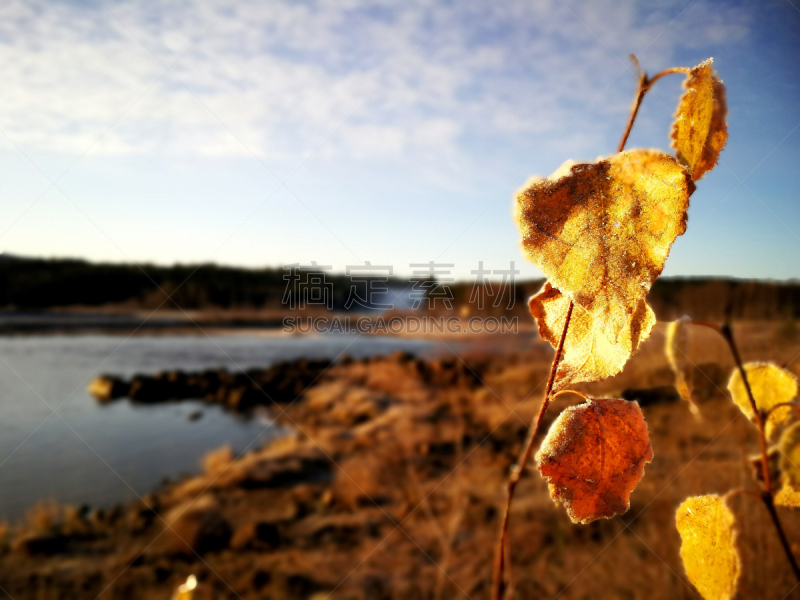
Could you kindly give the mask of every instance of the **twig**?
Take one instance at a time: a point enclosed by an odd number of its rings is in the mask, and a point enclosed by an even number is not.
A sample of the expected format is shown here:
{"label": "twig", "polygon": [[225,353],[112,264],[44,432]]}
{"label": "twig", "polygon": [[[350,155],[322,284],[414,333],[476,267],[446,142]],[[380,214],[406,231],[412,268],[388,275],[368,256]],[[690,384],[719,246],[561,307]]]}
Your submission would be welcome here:
{"label": "twig", "polygon": [[789,402],[784,402],[778,403],[770,407],[770,408],[766,413],[766,420],[768,420],[774,410],[784,407],[793,407],[797,408],[800,407],[800,402],[791,401]]}
{"label": "twig", "polygon": [[553,400],[561,395],[567,394],[571,394],[576,395],[582,397],[585,401],[589,401],[591,399],[587,395],[575,390],[562,390],[554,394],[553,393],[551,400]]}
{"label": "twig", "polygon": [[560,339],[552,365],[544,396],[539,413],[529,429],[527,439],[522,453],[516,464],[511,471],[507,485],[507,504],[502,524],[500,538],[497,550],[497,557],[494,576],[493,595],[494,600],[503,600],[505,589],[505,582],[503,576],[505,564],[505,552],[508,536],[508,526],[510,511],[515,489],[522,475],[531,456],[536,438],[543,419],[551,400],[551,394],[558,366],[561,359],[574,305],[571,300]]}
{"label": "twig", "polygon": [[774,504],[774,495],[768,461],[768,453],[765,430],[766,414],[758,409],[736,344],[731,325],[726,322],[718,330],[727,343],[743,381],[751,407],[755,415],[762,457],[761,462],[764,491],[761,498],[770,515],[787,558],[798,582],[800,582],[800,569],[788,542]]}
{"label": "twig", "polygon": [[726,500],[732,497],[740,495],[745,495],[750,496],[760,501],[762,500],[762,495],[757,492],[751,490],[743,489],[735,489],[727,492],[724,497]]}
{"label": "twig", "polygon": [[682,68],[673,68],[662,71],[651,78],[647,74],[641,70],[638,60],[635,55],[631,55],[630,58],[632,63],[636,66],[638,73],[638,87],[631,109],[629,119],[622,137],[617,151],[621,153],[624,149],[631,131],[643,98],[656,81],[667,75],[679,73],[688,73],[690,69]]}

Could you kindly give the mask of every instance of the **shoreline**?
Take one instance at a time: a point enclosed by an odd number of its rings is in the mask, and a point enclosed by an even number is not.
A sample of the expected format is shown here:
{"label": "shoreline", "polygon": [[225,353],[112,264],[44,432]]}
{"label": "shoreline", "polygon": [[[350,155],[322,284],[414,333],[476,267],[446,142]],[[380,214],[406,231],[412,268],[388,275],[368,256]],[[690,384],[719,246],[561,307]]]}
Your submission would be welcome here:
{"label": "shoreline", "polygon": [[[515,460],[531,418],[537,412],[553,349],[539,345],[504,353],[489,349],[460,359],[423,359],[402,352],[333,364],[296,394],[276,397],[269,414],[293,433],[237,456],[225,445],[204,456],[202,473],[162,485],[133,502],[101,508],[50,507],[4,530],[0,539],[0,586],[15,598],[108,597],[168,598],[192,574],[198,581],[195,598],[387,600],[397,598],[487,598],[507,472]],[[675,508],[689,495],[721,493],[743,483],[743,443],[755,444],[749,424],[741,422],[740,411],[723,393],[732,365],[724,347],[710,330],[692,334],[693,355],[702,359],[691,374],[703,420],[697,420],[671,387],[675,380],[663,354],[664,332],[660,323],[621,375],[600,383],[577,386],[590,397],[620,397],[641,402],[655,454],[624,516],[581,526],[571,524],[562,507],[552,504],[546,485],[531,466],[520,483],[512,519],[514,577],[519,597],[562,597],[569,600],[595,595],[599,580],[610,596],[638,598],[644,588],[650,600],[667,600],[685,593],[685,581],[668,573],[682,573],[674,521]],[[794,584],[763,514],[744,498],[731,504],[741,525],[742,563],[758,560],[759,576],[743,575],[739,588],[745,598],[776,594]],[[761,356],[766,345],[777,362],[788,362],[798,351],[797,341],[774,344],[777,327],[743,326],[738,331],[748,354]],[[546,426],[566,407],[583,401],[576,395],[555,398]],[[781,517],[793,537],[800,529],[800,511],[781,508]]]}

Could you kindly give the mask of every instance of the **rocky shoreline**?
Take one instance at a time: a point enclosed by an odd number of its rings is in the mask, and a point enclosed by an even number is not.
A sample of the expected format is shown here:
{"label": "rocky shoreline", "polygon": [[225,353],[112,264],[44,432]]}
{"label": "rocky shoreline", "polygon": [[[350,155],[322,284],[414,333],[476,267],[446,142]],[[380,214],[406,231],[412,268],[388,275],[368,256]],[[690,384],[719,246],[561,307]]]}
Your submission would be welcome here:
{"label": "rocky shoreline", "polygon": [[[123,381],[106,378],[92,386],[100,401],[126,397],[138,402],[166,402],[191,397],[224,404],[228,410],[245,412],[261,405],[294,433],[237,458],[226,446],[204,457],[202,474],[166,485],[132,504],[101,509],[41,508],[26,521],[0,533],[0,587],[13,598],[168,598],[192,574],[198,579],[193,599],[430,599],[487,597],[505,479],[539,403],[551,351],[537,346],[529,351],[500,356],[428,361],[405,354],[341,362],[299,361],[246,372],[168,373]],[[704,421],[699,422],[668,393],[672,378],[656,340],[635,357],[628,375],[585,389],[592,394],[637,396],[636,389],[650,392],[645,411],[656,455],[624,516],[583,527],[571,525],[561,509],[551,503],[545,485],[535,473],[522,479],[512,517],[512,563],[518,598],[591,598],[600,585],[612,597],[672,599],[688,594],[677,553],[678,540],[672,524],[675,507],[689,493],[722,491],[741,485],[743,428],[733,425],[737,409],[719,393],[727,367],[710,362],[695,369]],[[762,561],[763,571],[740,586],[746,591],[769,580],[780,591],[787,577],[782,561]],[[760,516],[747,513],[743,544],[755,533],[753,548],[771,548],[768,526],[760,530]],[[578,396],[560,396],[549,419],[563,406],[580,402]],[[788,528],[800,539],[797,515],[787,514]]]}

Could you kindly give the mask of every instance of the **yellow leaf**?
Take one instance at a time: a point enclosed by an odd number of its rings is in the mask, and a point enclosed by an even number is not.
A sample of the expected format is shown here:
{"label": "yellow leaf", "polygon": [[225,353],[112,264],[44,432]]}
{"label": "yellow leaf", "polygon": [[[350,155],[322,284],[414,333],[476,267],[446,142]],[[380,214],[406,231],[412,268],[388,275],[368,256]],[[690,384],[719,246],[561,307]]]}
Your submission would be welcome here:
{"label": "yellow leaf", "polygon": [[728,138],[726,118],[727,114],[725,87],[713,71],[712,58],[691,69],[684,84],[686,91],[680,100],[671,132],[672,146],[676,151],[678,161],[687,166],[695,182],[716,165],[720,154]]}
{"label": "yellow leaf", "polygon": [[740,572],[740,560],[735,545],[734,516],[721,497],[716,495],[708,495],[688,498],[679,507],[676,514],[676,525],[682,540],[680,553],[688,578],[697,589],[705,600],[727,600],[733,597]]}
{"label": "yellow leaf", "polygon": [[628,326],[634,313],[641,310],[640,303],[661,271],[674,239],[685,231],[689,195],[694,188],[689,176],[673,157],[657,151],[633,149],[590,164],[575,164],[564,177],[538,181],[517,196],[517,211],[524,250],[557,289],[591,314],[608,337],[615,339]]}
{"label": "yellow leaf", "polygon": [[696,415],[700,413],[692,400],[692,381],[693,365],[688,358],[688,338],[690,321],[686,316],[670,323],[667,328],[665,350],[668,361],[675,375],[675,386],[681,397],[689,402],[692,412]]}
{"label": "yellow leaf", "polygon": [[[618,334],[615,339],[608,336],[593,316],[579,305],[575,305],[553,387],[556,392],[578,382],[600,381],[621,372],[626,362],[648,336],[656,320],[655,314],[644,300],[639,300],[639,308],[629,322]],[[547,282],[542,290],[530,299],[529,306],[532,316],[537,320],[540,336],[556,348],[559,343],[569,305],[569,299]]]}
{"label": "yellow leaf", "polygon": [[785,484],[774,496],[774,501],[775,505],[796,508],[800,508],[800,491],[795,490]]}
{"label": "yellow leaf", "polygon": [[796,492],[800,492],[800,422],[794,424],[783,432],[779,441],[780,457],[779,464],[784,484],[784,487],[788,487]]}
{"label": "yellow leaf", "polygon": [[[791,401],[797,394],[798,386],[796,378],[789,372],[773,364],[765,363],[748,363],[743,366],[757,407],[761,411],[767,411],[772,407],[777,404]],[[752,409],[746,389],[739,370],[735,368],[727,385],[734,401],[737,405],[748,418],[755,421],[755,415]],[[791,407],[781,407],[771,412],[766,424],[766,437],[771,437],[776,428],[783,424],[791,417],[792,411]]]}
{"label": "yellow leaf", "polygon": [[536,456],[538,470],[548,481],[551,499],[564,504],[572,522],[585,524],[600,518],[608,518],[628,511],[630,494],[643,475],[645,464],[652,460],[653,452],[646,423],[637,402],[606,398],[589,400],[586,404],[565,408],[551,427]]}

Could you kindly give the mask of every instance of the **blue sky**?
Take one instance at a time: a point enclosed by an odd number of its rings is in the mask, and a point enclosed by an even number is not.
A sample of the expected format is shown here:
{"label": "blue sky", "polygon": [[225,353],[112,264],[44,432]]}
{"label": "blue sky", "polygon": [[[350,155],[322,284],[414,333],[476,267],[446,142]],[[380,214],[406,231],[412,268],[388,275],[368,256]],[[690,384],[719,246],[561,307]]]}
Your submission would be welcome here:
{"label": "blue sky", "polygon": [[[53,2],[9,0],[0,8],[0,161],[0,251],[37,256],[68,256],[107,261],[206,262],[257,267],[316,261],[340,271],[355,263],[392,264],[397,274],[411,274],[410,263],[453,263],[453,277],[468,280],[481,259],[488,268],[503,269],[514,259],[525,277],[541,273],[522,257],[510,211],[512,192],[532,174],[549,174],[566,159],[589,160],[614,152],[626,119],[635,81],[626,56],[634,52],[650,73],[672,66],[691,66],[711,56],[728,89],[730,140],[717,169],[700,181],[691,202],[688,232],[675,243],[664,273],[670,275],[721,275],[783,279],[800,277],[800,3],[781,0],[742,3],[674,0],[660,2],[416,0],[400,2],[350,0],[306,1]],[[647,98],[627,147],[669,147],[668,130],[680,91],[680,76],[662,79]]]}

